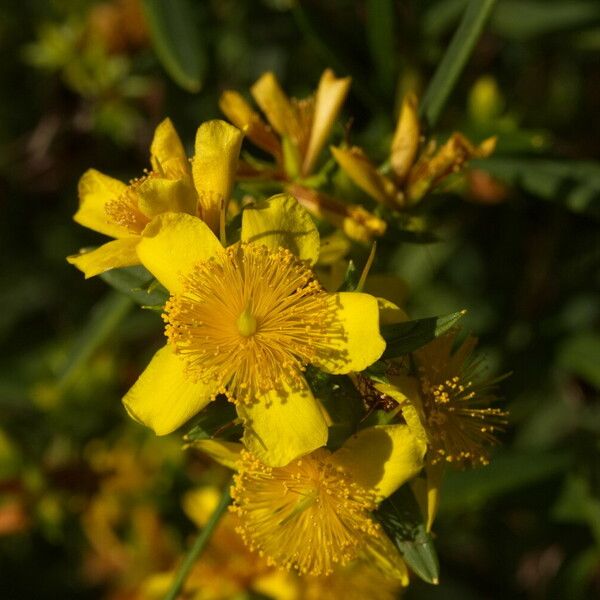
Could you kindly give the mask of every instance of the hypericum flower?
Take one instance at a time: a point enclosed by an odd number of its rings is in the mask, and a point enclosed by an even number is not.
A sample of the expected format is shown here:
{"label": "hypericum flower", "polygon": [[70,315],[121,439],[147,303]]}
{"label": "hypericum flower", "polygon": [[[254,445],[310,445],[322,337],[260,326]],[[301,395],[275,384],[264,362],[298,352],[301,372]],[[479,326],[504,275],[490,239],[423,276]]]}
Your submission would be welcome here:
{"label": "hypericum flower", "polygon": [[278,170],[282,170],[287,178],[293,179],[310,175],[324,146],[350,87],[350,78],[337,78],[330,68],[323,72],[315,95],[301,100],[291,99],[285,94],[273,72],[264,73],[250,90],[255,100],[267,118],[270,125],[269,127],[237,91],[227,91],[222,94],[220,101],[220,108],[231,121],[244,132],[250,141],[273,156]]}
{"label": "hypericum flower", "polygon": [[318,258],[319,236],[310,216],[291,196],[280,195],[243,211],[241,241],[225,249],[206,224],[191,215],[170,213],[158,216],[145,230],[137,251],[142,263],[172,294],[165,308],[167,344],[156,356],[123,400],[130,414],[162,435],[170,432],[185,422],[219,394],[227,394],[246,423],[244,440],[253,453],[269,464],[281,465],[324,444],[327,438],[326,417],[307,386],[302,372],[309,363],[329,373],[361,371],[380,357],[386,345],[379,332],[377,300],[364,293],[327,293],[315,279],[309,267]]}
{"label": "hypericum flower", "polygon": [[419,201],[425,194],[438,185],[448,176],[461,170],[466,162],[472,158],[483,158],[490,155],[494,151],[496,138],[489,138],[475,148],[461,133],[455,133],[438,149],[435,141],[430,141],[419,155],[418,151],[421,142],[416,97],[409,93],[404,99],[397,126],[391,145],[389,160],[389,174],[385,174],[374,165],[360,148],[331,147],[331,151],[341,167],[355,183],[359,187],[375,200],[383,205],[396,210],[405,208]]}
{"label": "hypericum flower", "polygon": [[346,565],[338,567],[328,576],[306,576],[300,577],[300,592],[298,600],[361,600],[397,600],[401,592],[403,582],[384,573],[379,569],[365,560],[359,560]]}
{"label": "hypericum flower", "polygon": [[495,399],[489,388],[499,380],[490,381],[481,377],[482,361],[471,358],[472,352],[476,344],[476,339],[470,336],[455,348],[458,330],[452,330],[419,349],[413,355],[417,370],[417,379],[401,375],[390,377],[390,384],[376,385],[379,390],[398,400],[406,420],[416,434],[421,430],[426,437],[429,448],[427,460],[430,465],[441,463],[462,466],[484,465],[489,463],[488,446],[497,443],[496,433],[505,425],[508,414],[505,410],[489,406]]}
{"label": "hypericum flower", "polygon": [[367,559],[383,570],[407,583],[407,572],[401,557],[371,513],[381,502],[422,469],[426,445],[406,424],[368,427],[350,438],[335,452],[320,448],[281,467],[266,466],[238,443],[239,459],[235,464],[230,456],[223,462],[223,452],[218,450],[218,444],[226,444],[228,453],[236,445],[207,439],[192,444],[228,466],[235,466],[232,510],[239,518],[238,530],[247,544],[271,564],[304,574],[317,575],[330,574],[336,566],[348,564],[357,559]]}
{"label": "hypericum flower", "polygon": [[280,183],[285,191],[291,193],[315,217],[326,220],[341,228],[349,237],[358,241],[368,241],[385,233],[386,223],[360,206],[346,203],[313,189],[310,180],[320,155],[350,87],[350,78],[336,78],[332,70],[328,69],[322,74],[316,93],[312,96],[299,100],[286,96],[273,72],[265,73],[251,88],[252,95],[266,116],[268,125],[237,91],[225,91],[220,98],[220,108],[230,121],[242,130],[252,143],[273,156],[276,164],[266,164],[256,160],[241,161],[238,176],[243,179],[269,179]]}
{"label": "hypericum flower", "polygon": [[159,215],[169,212],[179,212],[200,216],[214,232],[219,230],[221,214],[231,194],[242,137],[242,132],[224,121],[214,120],[202,124],[196,133],[195,156],[190,164],[178,135],[169,119],[165,119],[157,128],[151,146],[151,171],[128,185],[90,168],[79,181],[79,194],[80,206],[73,219],[82,225],[116,239],[93,250],[70,256],[67,260],[81,270],[87,278],[111,269],[139,264],[136,248],[146,227]]}

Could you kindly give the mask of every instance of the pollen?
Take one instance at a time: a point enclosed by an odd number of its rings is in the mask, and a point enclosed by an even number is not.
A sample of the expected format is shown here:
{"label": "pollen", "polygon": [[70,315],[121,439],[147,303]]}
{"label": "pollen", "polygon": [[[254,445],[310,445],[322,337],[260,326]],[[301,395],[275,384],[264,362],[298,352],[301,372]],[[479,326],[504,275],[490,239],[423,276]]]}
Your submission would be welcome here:
{"label": "pollen", "polygon": [[502,409],[489,406],[496,399],[489,389],[496,382],[483,379],[479,372],[481,363],[470,360],[470,353],[475,341],[471,338],[453,355],[449,354],[454,335],[444,338],[439,338],[417,353],[418,368],[426,426],[429,438],[433,464],[441,462],[452,463],[460,466],[485,465],[489,463],[489,446],[498,443],[496,435],[506,426],[508,413]]}
{"label": "pollen", "polygon": [[149,173],[141,178],[132,180],[127,188],[120,197],[105,204],[105,213],[107,218],[110,222],[123,227],[133,234],[140,235],[150,220],[139,208],[137,189],[147,178],[155,176],[155,173]]}
{"label": "pollen", "polygon": [[303,575],[326,575],[331,573],[336,565],[345,565],[359,556],[361,550],[373,539],[382,535],[380,526],[371,518],[370,513],[376,506],[374,495],[353,481],[332,459],[332,455],[326,449],[320,449],[283,467],[267,467],[247,452],[243,450],[232,490],[233,504],[231,510],[239,516],[238,530],[247,545],[264,557],[271,565],[294,570]]}
{"label": "pollen", "polygon": [[282,248],[272,252],[263,245],[238,243],[226,249],[222,256],[198,264],[193,272],[184,278],[182,293],[171,297],[165,308],[166,337],[186,363],[186,372],[193,381],[217,382],[218,391],[233,401],[251,403],[267,392],[281,389],[283,379],[291,387],[304,385],[303,370],[317,357],[326,352],[330,355],[331,338],[341,334],[329,296],[315,279],[310,269],[290,252]]}

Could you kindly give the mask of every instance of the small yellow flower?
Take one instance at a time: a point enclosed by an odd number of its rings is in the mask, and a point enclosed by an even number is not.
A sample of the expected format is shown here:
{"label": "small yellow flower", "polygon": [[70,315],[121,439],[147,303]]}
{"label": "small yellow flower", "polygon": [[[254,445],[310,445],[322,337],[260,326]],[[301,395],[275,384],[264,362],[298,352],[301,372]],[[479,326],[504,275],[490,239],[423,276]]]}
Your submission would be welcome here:
{"label": "small yellow flower", "polygon": [[225,91],[220,98],[221,111],[240,129],[253,144],[270,154],[275,159],[275,164],[265,164],[255,161],[241,162],[238,176],[243,179],[261,178],[279,182],[284,190],[294,196],[316,218],[326,220],[340,228],[352,239],[366,243],[385,232],[386,223],[360,206],[348,204],[312,188],[309,181],[350,87],[350,78],[336,78],[332,70],[328,69],[322,75],[315,95],[299,100],[286,96],[273,72],[265,73],[251,88],[252,95],[266,116],[269,125],[249,105],[240,94],[234,91]]}
{"label": "small yellow flower", "polygon": [[222,94],[220,101],[221,110],[233,123],[243,131],[251,142],[269,153],[275,158],[278,168],[284,170],[289,178],[306,177],[310,175],[324,146],[350,87],[350,78],[337,78],[330,68],[323,72],[315,95],[301,100],[290,99],[282,89],[275,75],[271,72],[265,73],[250,89],[255,100],[268,119],[269,125],[252,109],[240,94],[234,91],[227,91]]}
{"label": "small yellow flower", "polygon": [[225,122],[216,120],[204,123],[199,127],[196,138],[195,156],[190,165],[182,144],[170,120],[166,119],[157,127],[151,147],[151,172],[127,185],[92,168],[84,174],[79,183],[80,206],[73,219],[80,224],[116,239],[90,251],[71,256],[67,260],[81,270],[88,278],[110,269],[140,264],[136,250],[145,229],[159,215],[169,212],[179,212],[200,216],[213,231],[218,231],[221,215],[232,191],[242,137],[241,132]]}
{"label": "small yellow flower", "polygon": [[[237,471],[232,489],[233,511],[238,517],[238,530],[248,545],[266,558],[269,564],[294,570],[303,575],[329,575],[338,566],[346,565],[358,559],[369,561],[388,574],[407,584],[407,571],[401,557],[371,513],[383,499],[389,496],[421,470],[426,447],[424,441],[413,434],[408,425],[374,426],[360,431],[335,452],[320,448],[281,467],[268,467],[239,445],[239,460],[235,466]],[[213,449],[219,442],[210,439],[211,446],[204,441],[196,442],[195,446],[221,460],[221,455]]]}
{"label": "small yellow flower", "polygon": [[331,147],[333,155],[341,167],[355,183],[359,187],[379,203],[392,209],[403,209],[419,201],[424,195],[442,182],[446,177],[461,170],[467,161],[473,158],[483,158],[490,155],[495,147],[495,138],[489,138],[477,147],[472,144],[460,133],[453,133],[447,142],[438,149],[434,141],[430,142],[419,155],[418,151],[421,142],[416,97],[410,93],[404,99],[396,129],[391,145],[389,158],[390,172],[386,175],[374,165],[360,148],[356,147],[349,148]]}
{"label": "small yellow flower", "polygon": [[496,433],[506,424],[507,411],[489,406],[496,399],[489,390],[493,382],[480,379],[481,362],[473,359],[471,355],[477,340],[470,336],[454,350],[458,330],[453,330],[433,340],[413,354],[417,370],[417,379],[401,375],[390,377],[390,384],[377,384],[377,389],[397,400],[402,408],[406,420],[416,434],[420,430],[427,439],[429,450],[427,458],[429,465],[452,464],[459,466],[485,465],[489,463],[488,447],[497,443]]}
{"label": "small yellow flower", "polygon": [[327,293],[315,279],[307,264],[316,263],[320,239],[310,216],[292,197],[281,195],[243,211],[241,241],[225,249],[203,221],[189,215],[170,213],[158,216],[145,230],[137,251],[143,265],[172,293],[165,309],[167,345],[157,353],[145,371],[123,400],[130,415],[163,435],[175,430],[221,393],[236,403],[239,415],[245,422],[245,444],[263,461],[277,467],[324,444],[327,438],[326,416],[304,380],[303,371],[309,364],[330,373],[361,371],[380,357],[386,345],[380,333],[377,299],[363,293]]}

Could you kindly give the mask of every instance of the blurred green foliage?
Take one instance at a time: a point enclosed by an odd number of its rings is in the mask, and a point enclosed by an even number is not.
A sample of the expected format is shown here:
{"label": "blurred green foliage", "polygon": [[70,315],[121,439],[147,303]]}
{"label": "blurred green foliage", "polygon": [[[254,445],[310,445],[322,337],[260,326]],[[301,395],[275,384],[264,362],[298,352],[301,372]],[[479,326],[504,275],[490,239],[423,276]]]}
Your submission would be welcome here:
{"label": "blurred green foliage", "polygon": [[[381,159],[385,158],[399,100],[407,89],[423,93],[446,49],[466,4],[465,0],[300,2],[239,0],[170,3],[170,12],[158,2],[143,2],[150,34],[118,44],[104,25],[90,25],[90,9],[100,3],[83,0],[33,1],[0,5],[0,184],[0,288],[2,359],[0,366],[0,588],[6,598],[97,598],[114,592],[115,574],[89,576],[84,564],[94,550],[81,522],[106,475],[93,470],[87,457],[95,441],[110,445],[129,438],[137,449],[155,442],[160,483],[142,493],[179,542],[190,528],[177,498],[196,482],[195,458],[187,456],[185,468],[174,466],[169,440],[146,441],[148,434],[129,421],[119,401],[161,341],[162,323],[155,311],[130,311],[132,300],[109,291],[103,280],[87,282],[65,262],[65,256],[100,239],[72,223],[78,177],[91,166],[127,180],[146,166],[148,141],[157,122],[169,114],[190,147],[198,123],[219,116],[217,102],[222,89],[246,90],[264,70],[274,69],[292,96],[306,96],[326,66],[354,79],[344,116],[352,115],[350,138]],[[462,324],[479,336],[493,373],[512,372],[500,387],[511,413],[511,424],[489,467],[447,474],[436,532],[441,584],[437,589],[415,581],[408,598],[591,598],[600,595],[600,172],[599,75],[600,5],[592,0],[499,0],[434,130],[440,137],[460,129],[477,141],[498,134],[497,154],[474,165],[467,181],[429,198],[421,212],[440,241],[423,244],[381,242],[373,272],[391,271],[404,279],[409,291],[406,309],[414,319],[468,309]],[[145,290],[142,273],[137,297],[159,305],[161,290]],[[179,45],[169,46],[173,32]]]}

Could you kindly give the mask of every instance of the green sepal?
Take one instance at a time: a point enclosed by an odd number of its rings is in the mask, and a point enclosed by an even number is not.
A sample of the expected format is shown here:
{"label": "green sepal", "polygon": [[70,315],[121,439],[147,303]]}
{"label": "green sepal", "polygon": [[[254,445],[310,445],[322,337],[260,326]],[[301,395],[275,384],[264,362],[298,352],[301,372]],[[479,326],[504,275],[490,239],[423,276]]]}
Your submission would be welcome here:
{"label": "green sepal", "polygon": [[431,317],[381,326],[381,333],[386,341],[387,346],[382,358],[387,359],[394,358],[415,351],[454,326],[467,312],[463,310],[445,316]]}
{"label": "green sepal", "polygon": [[348,264],[344,278],[344,280],[338,290],[339,292],[355,291],[358,285],[360,278],[360,273],[357,268],[354,262],[351,259]]}
{"label": "green sepal", "polygon": [[326,374],[309,365],[306,372],[306,378],[315,396],[324,406],[333,422],[329,429],[328,448],[334,450],[338,448],[352,435],[358,430],[360,421],[364,412],[362,399],[352,382],[347,376]]}
{"label": "green sepal", "polygon": [[434,584],[439,583],[439,562],[431,535],[427,532],[425,523],[419,506],[409,486],[405,484],[391,496],[381,503],[374,515],[402,555],[405,561],[416,574],[427,583]]}
{"label": "green sepal", "polygon": [[184,437],[185,442],[192,442],[200,440],[212,439],[216,437],[229,441],[239,441],[242,434],[242,426],[239,422],[235,406],[223,396],[219,396],[216,400],[208,404],[192,422],[192,426]]}
{"label": "green sepal", "polygon": [[138,265],[136,266],[113,269],[100,274],[101,278],[112,287],[125,294],[135,302],[143,307],[156,309],[156,307],[162,307],[168,299],[169,295],[168,291],[156,281],[150,272],[144,266]]}

